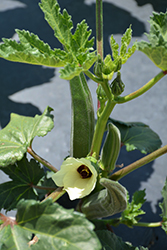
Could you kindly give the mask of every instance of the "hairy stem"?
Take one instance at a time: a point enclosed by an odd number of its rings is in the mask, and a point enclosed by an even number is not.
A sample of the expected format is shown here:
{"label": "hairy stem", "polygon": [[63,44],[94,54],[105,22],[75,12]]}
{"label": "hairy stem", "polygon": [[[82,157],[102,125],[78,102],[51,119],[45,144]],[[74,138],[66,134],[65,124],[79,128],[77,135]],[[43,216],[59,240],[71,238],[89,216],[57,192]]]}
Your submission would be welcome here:
{"label": "hairy stem", "polygon": [[100,116],[97,121],[93,138],[91,149],[90,155],[96,154],[95,155],[95,157],[98,159],[103,136],[105,129],[107,121],[116,103],[115,104],[112,100],[108,100],[108,101],[103,111],[100,115]]}
{"label": "hairy stem", "polygon": [[98,83],[103,83],[103,80],[102,80],[97,77],[91,72],[88,70],[83,72],[86,74],[84,75],[86,75],[95,82]]}
{"label": "hairy stem", "polygon": [[96,41],[97,53],[100,54],[100,55],[103,61],[103,4],[102,0],[96,0]]}
{"label": "hairy stem", "polygon": [[167,74],[167,71],[162,71],[158,74],[142,87],[139,89],[128,95],[121,97],[119,96],[115,98],[115,101],[119,104],[127,102],[132,100],[138,97],[147,91],[152,87],[163,77]]}
{"label": "hairy stem", "polygon": [[31,147],[28,147],[27,150],[28,153],[35,159],[39,162],[41,163],[49,169],[54,172],[55,172],[59,171],[47,161],[35,153]]}
{"label": "hairy stem", "polygon": [[127,166],[122,169],[121,169],[113,174],[113,175],[110,176],[110,179],[113,180],[117,181],[119,180],[131,172],[144,165],[154,160],[164,154],[167,153],[167,145],[165,145],[165,146],[157,150],[142,158]]}
{"label": "hairy stem", "polygon": [[145,222],[139,222],[135,224],[134,225],[134,226],[147,227],[158,227],[162,226],[162,222],[161,221],[159,222],[153,222],[149,223]]}
{"label": "hairy stem", "polygon": [[58,188],[43,200],[41,201],[43,202],[48,199],[51,198],[52,198],[53,202],[57,201],[66,191],[62,189],[64,188],[62,187],[60,187]]}

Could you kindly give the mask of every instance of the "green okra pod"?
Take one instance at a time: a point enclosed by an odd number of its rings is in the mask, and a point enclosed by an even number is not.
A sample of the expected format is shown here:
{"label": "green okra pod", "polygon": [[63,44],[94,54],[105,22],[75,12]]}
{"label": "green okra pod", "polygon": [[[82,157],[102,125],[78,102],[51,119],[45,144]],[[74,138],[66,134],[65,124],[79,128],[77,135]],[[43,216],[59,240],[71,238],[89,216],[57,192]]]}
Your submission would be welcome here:
{"label": "green okra pod", "polygon": [[70,80],[70,88],[72,101],[71,134],[71,138],[70,143],[71,141],[70,150],[70,154],[72,157],[79,158],[87,156],[90,150],[94,131],[94,123],[95,125],[94,117],[94,109],[91,94],[89,89],[87,83],[84,73],[80,73],[80,75],[79,76],[75,76],[74,78]]}
{"label": "green okra pod", "polygon": [[103,149],[102,147],[101,160],[102,167],[105,171],[109,172],[113,170],[114,170],[117,159],[120,151],[121,141],[121,137],[119,129],[114,125],[114,124],[110,123],[108,125],[108,131],[104,144]]}
{"label": "green okra pod", "polygon": [[125,188],[119,183],[115,181],[111,181],[111,180],[105,178],[101,178],[99,182],[105,188],[101,190],[100,191],[88,196],[83,202],[82,206],[81,207],[81,211],[85,214],[87,218],[92,219],[100,218],[110,216],[120,212],[126,209],[127,203],[127,192]]}

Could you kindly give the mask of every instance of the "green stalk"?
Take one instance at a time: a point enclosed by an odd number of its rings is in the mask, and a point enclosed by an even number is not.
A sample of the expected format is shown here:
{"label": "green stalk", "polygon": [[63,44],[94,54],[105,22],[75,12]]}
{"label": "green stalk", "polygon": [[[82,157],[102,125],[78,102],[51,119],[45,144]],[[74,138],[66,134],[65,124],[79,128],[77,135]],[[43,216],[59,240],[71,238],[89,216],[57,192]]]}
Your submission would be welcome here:
{"label": "green stalk", "polygon": [[121,169],[113,174],[113,175],[110,176],[110,179],[113,180],[117,181],[119,180],[131,172],[144,165],[154,160],[164,154],[167,153],[167,145],[165,145],[165,146],[157,150],[142,158],[127,166],[122,169]]}
{"label": "green stalk", "polygon": [[[125,224],[123,220],[122,222],[121,216],[120,218],[108,219],[101,220],[103,221],[105,225],[109,225],[116,226],[116,227],[121,224],[124,224],[126,225],[126,221],[125,220]],[[162,226],[162,222],[161,221],[159,222],[140,222],[133,224],[133,226],[144,227],[158,227]],[[94,220],[97,221],[99,220]]]}
{"label": "green stalk", "polygon": [[105,129],[107,121],[116,103],[109,99],[103,111],[100,115],[100,116],[97,121],[93,138],[91,149],[90,155],[96,155],[94,156],[98,159],[103,136]]}
{"label": "green stalk", "polygon": [[162,226],[162,222],[161,221],[159,222],[153,222],[149,223],[145,222],[139,222],[135,224],[134,225],[134,226],[147,227],[158,227]]}
{"label": "green stalk", "polygon": [[67,191],[63,190],[63,187],[60,187],[58,188],[43,200],[40,202],[43,202],[48,199],[51,198],[52,198],[53,202],[57,201],[62,195],[65,195],[63,194]]}
{"label": "green stalk", "polygon": [[116,103],[120,104],[123,103],[130,101],[138,97],[147,91],[152,87],[163,77],[167,74],[167,71],[162,71],[158,74],[142,87],[136,91],[133,92],[128,95],[121,97],[119,96],[115,98]]}
{"label": "green stalk", "polygon": [[97,53],[100,54],[100,55],[103,61],[103,1],[101,0],[96,0],[96,41]]}
{"label": "green stalk", "polygon": [[54,172],[55,172],[59,171],[52,165],[47,161],[35,153],[31,147],[28,147],[27,150],[28,153],[35,159],[39,162],[41,163],[49,169]]}
{"label": "green stalk", "polygon": [[84,75],[86,75],[95,82],[97,83],[101,83],[99,84],[103,83],[103,80],[98,78],[99,77],[96,77],[93,73],[88,70],[83,72],[86,74]]}

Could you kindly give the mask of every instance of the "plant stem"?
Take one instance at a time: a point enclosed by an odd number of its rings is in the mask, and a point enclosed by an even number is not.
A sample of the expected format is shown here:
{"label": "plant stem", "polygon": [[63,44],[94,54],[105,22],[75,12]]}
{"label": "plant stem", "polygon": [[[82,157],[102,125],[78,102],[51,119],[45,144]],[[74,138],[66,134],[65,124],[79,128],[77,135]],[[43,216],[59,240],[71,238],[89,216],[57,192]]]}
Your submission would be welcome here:
{"label": "plant stem", "polygon": [[41,163],[49,169],[54,172],[55,172],[59,171],[47,161],[35,153],[31,147],[28,147],[27,150],[28,153],[35,159],[39,162]]}
{"label": "plant stem", "polygon": [[52,198],[53,202],[54,202],[60,198],[66,191],[62,189],[64,188],[62,187],[60,187],[58,188],[43,200],[41,201],[43,202],[48,199],[51,198]]}
{"label": "plant stem", "polygon": [[138,97],[147,91],[153,86],[163,77],[167,74],[167,71],[162,71],[153,78],[146,84],[142,87],[136,91],[133,91],[135,92],[128,94],[130,95],[122,96],[124,97],[119,96],[115,98],[115,101],[119,104],[127,102],[133,100],[133,99]]}
{"label": "plant stem", "polygon": [[[106,219],[102,220],[106,226],[108,224],[113,226],[117,226],[121,224],[125,224],[126,225],[126,221],[124,222],[123,220],[122,222],[121,216],[120,218],[108,219]],[[150,222],[152,223],[148,222],[140,222],[133,224],[133,226],[144,227],[158,227],[162,226],[162,222],[161,221],[159,222]]]}
{"label": "plant stem", "polygon": [[103,80],[102,80],[97,77],[91,72],[88,70],[83,72],[91,79],[95,82],[98,83],[103,83]]}
{"label": "plant stem", "polygon": [[96,0],[96,41],[97,53],[100,54],[100,55],[103,61],[103,1],[101,0]]}
{"label": "plant stem", "polygon": [[34,184],[30,185],[32,187],[36,189],[47,190],[49,190],[52,191],[56,189],[52,187],[42,186],[32,185]]}
{"label": "plant stem", "polygon": [[149,223],[145,222],[139,222],[133,225],[134,226],[147,227],[158,227],[162,226],[162,222],[161,221],[159,222],[153,222]]}
{"label": "plant stem", "polygon": [[103,111],[100,115],[100,116],[97,121],[93,138],[91,149],[90,155],[96,154],[95,155],[95,157],[98,159],[103,136],[105,130],[106,124],[110,114],[112,111],[116,103],[109,99]]}
{"label": "plant stem", "polygon": [[110,88],[108,84],[108,81],[104,80],[102,80],[98,78],[89,71],[84,71],[85,74],[91,79],[95,82],[99,84],[101,84],[102,87],[106,94],[108,98],[108,99],[112,99],[112,100],[114,99],[114,95],[112,95]]}
{"label": "plant stem", "polygon": [[113,174],[113,175],[110,176],[110,179],[113,180],[117,181],[119,180],[131,172],[140,167],[154,160],[164,154],[167,153],[167,145],[165,145],[165,146],[157,150],[142,158],[129,165],[122,169],[121,169]]}
{"label": "plant stem", "polygon": [[[103,1],[101,0],[96,0],[96,43],[97,55],[100,55],[102,60],[103,60]],[[97,111],[100,107],[100,102],[98,99],[97,104]],[[101,82],[98,82],[98,86],[99,84]],[[108,97],[108,92],[106,93],[107,95]],[[103,87],[104,89],[104,86]],[[105,89],[104,90],[105,92]]]}

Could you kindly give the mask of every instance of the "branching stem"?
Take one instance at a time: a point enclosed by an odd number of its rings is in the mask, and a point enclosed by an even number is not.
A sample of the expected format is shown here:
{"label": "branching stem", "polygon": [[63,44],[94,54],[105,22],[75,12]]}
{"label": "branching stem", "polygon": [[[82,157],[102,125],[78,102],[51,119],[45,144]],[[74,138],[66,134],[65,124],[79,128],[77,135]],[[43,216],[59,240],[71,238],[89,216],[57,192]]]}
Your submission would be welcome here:
{"label": "branching stem", "polygon": [[119,180],[131,172],[144,165],[154,160],[164,154],[167,153],[167,145],[165,145],[165,146],[157,150],[142,158],[123,168],[119,170],[112,175],[110,177],[111,181],[112,180],[118,181]]}
{"label": "branching stem", "polygon": [[158,74],[142,87],[139,89],[128,95],[122,97],[120,96],[115,98],[116,103],[121,104],[132,100],[138,97],[147,91],[153,86],[163,77],[167,74],[167,71],[162,71]]}

